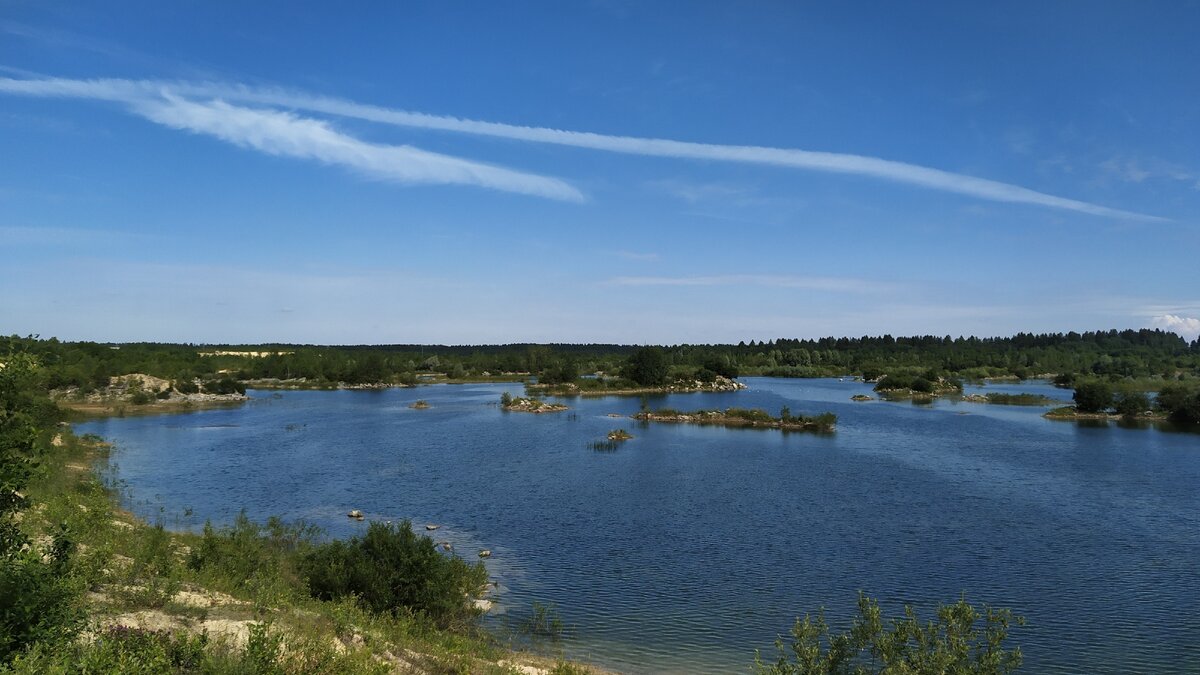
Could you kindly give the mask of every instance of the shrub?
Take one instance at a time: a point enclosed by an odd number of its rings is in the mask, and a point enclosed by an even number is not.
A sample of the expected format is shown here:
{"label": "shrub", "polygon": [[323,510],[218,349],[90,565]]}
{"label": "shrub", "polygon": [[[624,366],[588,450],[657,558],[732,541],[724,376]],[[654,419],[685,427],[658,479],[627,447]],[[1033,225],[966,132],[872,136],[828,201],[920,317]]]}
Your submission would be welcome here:
{"label": "shrub", "polygon": [[1101,412],[1110,408],[1113,402],[1113,392],[1111,386],[1104,382],[1094,381],[1092,382],[1084,382],[1077,385],[1073,397],[1076,407],[1080,412],[1091,413]]}
{"label": "shrub", "polygon": [[933,384],[930,380],[921,377],[917,377],[912,380],[909,387],[913,392],[926,393],[931,393],[935,390]]}
{"label": "shrub", "polygon": [[[1022,663],[1020,648],[1005,650],[1003,645],[1012,622],[1021,625],[1025,622],[1005,609],[994,610],[985,605],[982,614],[963,599],[952,605],[938,607],[937,621],[920,622],[912,608],[906,606],[903,618],[893,620],[885,627],[880,608],[875,601],[860,593],[858,604],[859,614],[846,634],[831,635],[822,613],[798,619],[791,630],[792,642],[786,648],[782,638],[776,641],[778,656],[774,663],[766,664],[756,655],[756,671],[776,675],[815,675],[889,673],[946,673],[986,675],[998,675],[1015,671]],[[976,625],[981,616],[986,620],[982,628]]]}
{"label": "shrub", "polygon": [[0,664],[5,663],[29,647],[39,643],[52,643],[69,641],[82,626],[84,616],[78,602],[79,593],[65,573],[66,558],[57,558],[49,564],[43,562],[38,554],[28,551],[0,558]]}
{"label": "shrub", "polygon": [[1117,413],[1127,417],[1133,417],[1143,414],[1151,408],[1151,404],[1148,397],[1145,393],[1138,391],[1126,390],[1118,393],[1115,399],[1114,408]]}
{"label": "shrub", "polygon": [[331,600],[354,594],[363,606],[376,612],[396,613],[406,610],[425,614],[440,625],[450,625],[476,615],[468,600],[479,593],[487,581],[487,573],[482,563],[469,564],[458,557],[443,555],[430,538],[414,533],[408,520],[398,524],[372,522],[365,536],[343,541],[334,541],[315,548],[302,557],[301,567],[312,594],[317,598]]}
{"label": "shrub", "polygon": [[1169,384],[1164,386],[1158,394],[1156,401],[1157,408],[1168,414],[1173,421],[1187,423],[1200,424],[1200,391],[1181,384]]}

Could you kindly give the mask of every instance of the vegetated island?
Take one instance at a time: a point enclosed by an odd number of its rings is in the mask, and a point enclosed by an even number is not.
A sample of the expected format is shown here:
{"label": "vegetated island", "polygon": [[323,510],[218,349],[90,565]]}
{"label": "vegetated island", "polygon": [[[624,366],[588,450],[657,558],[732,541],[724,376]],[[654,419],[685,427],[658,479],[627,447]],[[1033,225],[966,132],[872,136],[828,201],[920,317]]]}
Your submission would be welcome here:
{"label": "vegetated island", "polygon": [[573,361],[563,361],[557,367],[545,370],[539,375],[538,382],[525,384],[529,393],[543,393],[561,396],[634,396],[656,394],[713,392],[730,392],[746,389],[745,385],[735,380],[739,371],[726,359],[709,359],[697,368],[676,366],[669,363],[663,350],[656,347],[644,347],[633,352],[615,375],[600,370],[589,376],[581,377]]}
{"label": "vegetated island", "polygon": [[537,414],[567,411],[568,406],[556,403],[550,403],[534,397],[514,397],[505,391],[501,396],[500,401],[502,410],[512,412],[524,412]]}
{"label": "vegetated island", "polygon": [[734,427],[772,428],[787,431],[804,431],[820,433],[833,433],[836,428],[837,416],[831,411],[814,416],[792,415],[788,407],[782,408],[779,416],[775,417],[763,410],[731,407],[724,410],[699,410],[691,412],[680,412],[666,407],[653,411],[642,411],[631,416],[634,419],[645,422],[677,423]]}
{"label": "vegetated island", "polygon": [[885,400],[911,399],[915,401],[930,401],[941,396],[961,394],[963,385],[961,381],[931,370],[919,375],[900,373],[891,373],[880,376],[877,380],[874,389]]}
{"label": "vegetated island", "polygon": [[1047,406],[1061,402],[1045,395],[1026,393],[1011,394],[998,392],[990,392],[983,394],[974,393],[965,395],[961,398],[964,402],[1003,405],[1030,406]]}
{"label": "vegetated island", "polygon": [[1057,408],[1044,414],[1045,418],[1057,420],[1086,420],[1159,422],[1168,421],[1184,425],[1193,429],[1200,429],[1200,391],[1182,384],[1169,384],[1162,387],[1153,402],[1145,392],[1130,388],[1115,389],[1111,383],[1097,380],[1076,383],[1073,397],[1074,405]]}
{"label": "vegetated island", "polygon": [[54,390],[50,394],[53,401],[64,408],[86,415],[117,416],[183,412],[191,410],[237,405],[248,400],[243,384],[229,377],[205,380],[198,378],[173,381],[140,373],[109,377],[103,386],[70,386]]}

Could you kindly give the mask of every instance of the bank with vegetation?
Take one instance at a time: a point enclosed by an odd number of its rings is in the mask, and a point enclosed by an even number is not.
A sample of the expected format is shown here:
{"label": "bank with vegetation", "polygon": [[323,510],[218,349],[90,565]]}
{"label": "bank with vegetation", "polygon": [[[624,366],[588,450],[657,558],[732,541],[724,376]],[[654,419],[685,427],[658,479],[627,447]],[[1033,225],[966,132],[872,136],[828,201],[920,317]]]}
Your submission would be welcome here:
{"label": "bank with vegetation", "polygon": [[1073,397],[1074,405],[1057,408],[1046,413],[1046,417],[1052,419],[1083,420],[1169,421],[1192,429],[1200,429],[1200,389],[1183,384],[1168,384],[1163,386],[1152,399],[1145,391],[1130,387],[1115,387],[1107,381],[1093,380],[1076,383]]}
{"label": "bank with vegetation", "polygon": [[409,523],[371,522],[363,535],[344,541],[328,541],[316,527],[272,519],[258,524],[243,516],[228,528],[206,525],[202,533],[171,532],[160,523],[143,523],[115,505],[115,495],[92,469],[109,453],[109,446],[97,437],[76,437],[63,422],[66,412],[49,399],[44,370],[27,354],[7,353],[0,371],[0,672],[29,673],[553,673],[594,672],[588,666],[516,652],[479,627],[479,599],[490,585],[485,566],[438,550],[433,540],[414,532]]}

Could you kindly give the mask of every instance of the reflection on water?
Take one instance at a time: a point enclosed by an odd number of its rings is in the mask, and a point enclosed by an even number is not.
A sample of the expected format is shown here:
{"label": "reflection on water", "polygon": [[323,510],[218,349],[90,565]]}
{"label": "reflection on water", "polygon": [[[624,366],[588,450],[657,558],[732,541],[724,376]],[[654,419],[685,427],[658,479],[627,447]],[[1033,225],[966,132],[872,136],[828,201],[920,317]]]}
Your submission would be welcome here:
{"label": "reflection on water", "polygon": [[[646,404],[683,410],[735,406],[808,414],[829,410],[839,415],[838,433],[827,436],[678,425],[640,425],[627,418],[642,405],[638,398],[568,398],[569,414],[504,413],[495,404],[502,391],[521,392],[516,385],[438,386],[376,392],[251,392],[256,399],[244,408],[166,417],[111,419],[80,426],[118,442],[114,460],[142,516],[195,510],[194,528],[206,518],[227,523],[244,507],[255,519],[274,514],[316,522],[338,537],[362,531],[365,525],[344,518],[348,508],[362,509],[369,517],[439,523],[438,537],[466,555],[487,547],[489,571],[500,583],[496,613],[526,614],[534,601],[555,603],[575,632],[564,644],[567,653],[620,671],[722,673],[746,670],[757,648],[769,653],[776,635],[786,632],[795,616],[824,606],[835,623],[850,616],[859,589],[878,597],[887,612],[915,603],[927,615],[934,604],[959,598],[1011,607],[1030,621],[1012,634],[1033,673],[1183,672],[1200,668],[1200,619],[1193,609],[1200,596],[1200,436],[1102,424],[1052,423],[1039,417],[1046,408],[991,405],[947,400],[925,405],[849,400],[870,385],[832,380],[750,379],[747,392],[651,397]],[[1003,384],[966,391],[1044,394],[1061,400],[1064,391],[1040,383]],[[616,427],[634,434],[611,453],[587,449]],[[428,411],[407,408],[417,398],[430,402]]]}

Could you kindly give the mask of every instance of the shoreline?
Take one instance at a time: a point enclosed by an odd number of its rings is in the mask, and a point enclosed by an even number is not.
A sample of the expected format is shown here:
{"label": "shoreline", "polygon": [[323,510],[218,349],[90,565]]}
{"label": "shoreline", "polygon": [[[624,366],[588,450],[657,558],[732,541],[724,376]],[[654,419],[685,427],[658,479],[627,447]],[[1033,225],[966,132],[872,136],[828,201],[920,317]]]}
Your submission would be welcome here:
{"label": "shoreline", "polygon": [[[470,664],[470,672],[546,675],[563,672],[585,675],[609,675],[614,672],[580,661],[568,661],[553,651],[525,651],[513,645],[506,647],[478,624],[468,632],[439,628],[429,635],[416,636],[407,623],[356,609],[357,619],[343,630],[333,618],[345,615],[340,603],[302,596],[266,604],[251,590],[230,588],[226,582],[207,581],[185,571],[186,563],[168,577],[158,577],[159,572],[127,579],[128,571],[139,563],[144,540],[155,537],[156,525],[122,506],[120,494],[105,486],[100,467],[115,445],[104,437],[76,434],[73,423],[116,416],[104,413],[105,405],[92,406],[100,411],[86,419],[63,422],[50,443],[53,453],[47,457],[46,485],[97,485],[97,489],[58,489],[44,495],[35,492],[35,505],[28,512],[29,525],[47,531],[55,524],[42,514],[62,511],[81,522],[98,523],[91,530],[76,524],[81,554],[104,555],[101,542],[116,542],[111,560],[99,570],[101,576],[82,600],[86,612],[101,631],[128,629],[195,635],[208,632],[216,649],[246,650],[256,627],[266,626],[271,634],[297,640],[303,649],[327,650],[339,663],[384,662],[407,672],[443,672],[445,663]],[[164,526],[169,547],[182,562],[202,545],[203,533]],[[483,594],[471,603],[481,616],[488,614],[495,601]],[[319,627],[294,620],[300,613],[327,618]],[[412,532],[429,539],[414,523]],[[232,524],[217,525],[218,531],[228,531]],[[41,547],[48,537],[37,538]]]}

